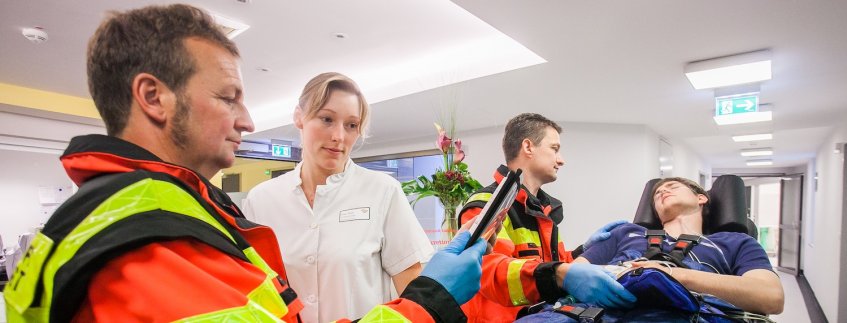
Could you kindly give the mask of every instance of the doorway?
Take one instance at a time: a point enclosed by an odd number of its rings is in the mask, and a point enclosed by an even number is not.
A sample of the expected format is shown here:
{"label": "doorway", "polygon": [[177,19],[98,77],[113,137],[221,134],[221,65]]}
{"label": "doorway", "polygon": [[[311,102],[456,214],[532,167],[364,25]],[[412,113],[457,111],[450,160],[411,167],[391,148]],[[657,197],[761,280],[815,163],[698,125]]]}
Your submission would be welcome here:
{"label": "doorway", "polygon": [[744,179],[747,190],[747,201],[749,216],[758,228],[758,241],[765,251],[776,269],[796,276],[801,272],[800,249],[801,244],[804,174],[787,175],[779,174],[770,174],[765,176],[745,176]]}
{"label": "doorway", "polygon": [[759,243],[765,251],[771,262],[775,268],[778,264],[779,236],[781,186],[780,177],[744,177],[745,185],[745,196],[747,203],[747,209],[750,219],[755,223],[758,230],[758,235],[757,239]]}
{"label": "doorway", "polygon": [[800,261],[801,231],[803,200],[803,183],[804,175],[785,175],[781,180],[780,218],[779,231],[779,248],[777,265],[777,269],[784,272],[790,273],[796,276],[800,271]]}

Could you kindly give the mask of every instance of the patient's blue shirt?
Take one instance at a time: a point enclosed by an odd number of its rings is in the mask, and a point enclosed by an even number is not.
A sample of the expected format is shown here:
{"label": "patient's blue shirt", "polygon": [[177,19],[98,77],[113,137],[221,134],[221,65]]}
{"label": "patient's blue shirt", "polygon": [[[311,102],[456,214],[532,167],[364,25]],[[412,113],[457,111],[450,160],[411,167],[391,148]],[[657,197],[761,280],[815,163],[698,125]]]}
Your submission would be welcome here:
{"label": "patient's blue shirt", "polygon": [[[704,237],[697,246],[692,249],[683,262],[691,269],[722,274],[730,274],[740,276],[753,269],[761,269],[772,270],[772,266],[763,248],[750,236],[742,233],[728,232],[719,232]],[[600,241],[595,243],[581,255],[594,264],[615,264],[639,258],[645,253],[648,245],[645,235],[647,229],[638,225],[629,223],[620,226],[611,231],[611,237],[604,241]],[[676,241],[673,237],[667,236],[662,245],[663,252],[669,252]]]}

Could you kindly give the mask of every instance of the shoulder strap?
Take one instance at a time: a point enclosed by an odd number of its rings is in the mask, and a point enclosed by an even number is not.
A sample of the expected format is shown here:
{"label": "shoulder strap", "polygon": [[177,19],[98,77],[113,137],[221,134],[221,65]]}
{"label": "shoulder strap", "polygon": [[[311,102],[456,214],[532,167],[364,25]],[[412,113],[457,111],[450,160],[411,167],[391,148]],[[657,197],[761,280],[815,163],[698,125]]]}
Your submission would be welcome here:
{"label": "shoulder strap", "polygon": [[644,257],[648,259],[652,259],[663,252],[661,246],[662,241],[665,239],[666,235],[665,231],[661,230],[647,230],[645,236],[647,240],[648,246],[646,251]]}
{"label": "shoulder strap", "polygon": [[667,261],[673,263],[678,267],[683,268],[689,268],[682,262],[693,247],[699,244],[701,237],[696,235],[681,234],[674,245],[672,250],[666,254],[662,249],[662,241],[666,238],[666,233],[662,230],[647,230],[645,235],[647,240],[648,246],[644,254],[644,258],[651,260]]}
{"label": "shoulder strap", "polygon": [[673,249],[670,251],[669,255],[680,263],[682,262],[693,247],[699,244],[701,237],[696,235],[681,234],[674,245]]}

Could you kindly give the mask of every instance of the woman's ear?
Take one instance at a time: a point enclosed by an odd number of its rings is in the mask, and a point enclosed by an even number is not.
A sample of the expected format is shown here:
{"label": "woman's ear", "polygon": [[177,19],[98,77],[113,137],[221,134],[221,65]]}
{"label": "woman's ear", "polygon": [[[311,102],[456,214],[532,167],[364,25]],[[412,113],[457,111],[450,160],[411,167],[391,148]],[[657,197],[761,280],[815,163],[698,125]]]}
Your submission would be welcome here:
{"label": "woman's ear", "polygon": [[174,94],[166,85],[153,75],[146,73],[140,73],[134,77],[132,84],[132,94],[134,102],[138,105],[143,115],[157,123],[164,123],[168,117],[168,111],[172,109],[176,103],[176,98]]}
{"label": "woman's ear", "polygon": [[292,117],[295,127],[301,130],[303,129],[303,113],[302,108],[298,105],[299,106],[295,107],[294,113]]}

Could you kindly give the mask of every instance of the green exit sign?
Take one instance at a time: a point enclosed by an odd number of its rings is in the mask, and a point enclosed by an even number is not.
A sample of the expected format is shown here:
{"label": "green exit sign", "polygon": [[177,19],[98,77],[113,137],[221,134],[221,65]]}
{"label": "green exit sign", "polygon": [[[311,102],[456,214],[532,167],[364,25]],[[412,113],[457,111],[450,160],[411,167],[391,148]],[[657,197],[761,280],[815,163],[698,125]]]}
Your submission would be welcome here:
{"label": "green exit sign", "polygon": [[291,147],[287,145],[272,145],[272,156],[290,158],[291,156]]}
{"label": "green exit sign", "polygon": [[753,95],[729,97],[719,97],[715,98],[716,104],[716,110],[715,115],[718,116],[735,114],[753,112],[758,112],[759,100],[758,93]]}

